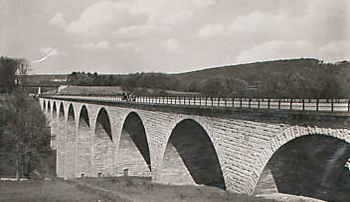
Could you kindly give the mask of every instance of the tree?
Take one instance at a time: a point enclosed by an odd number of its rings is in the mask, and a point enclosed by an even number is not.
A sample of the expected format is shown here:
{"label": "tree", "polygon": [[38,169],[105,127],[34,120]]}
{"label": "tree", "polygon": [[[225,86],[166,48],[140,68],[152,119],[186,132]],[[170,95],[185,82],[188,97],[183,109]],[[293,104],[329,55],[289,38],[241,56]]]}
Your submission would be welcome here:
{"label": "tree", "polygon": [[17,66],[18,61],[15,59],[3,57],[1,57],[0,60],[0,93],[9,93],[13,91],[15,84],[15,74]]}
{"label": "tree", "polygon": [[32,172],[42,156],[50,152],[50,131],[46,121],[45,115],[43,114],[37,101],[27,96],[22,91],[15,91],[12,95],[7,98],[1,110],[1,115],[0,119],[3,124],[0,125],[0,162],[7,162],[15,167],[17,179],[21,179],[22,174],[30,178],[30,173]]}

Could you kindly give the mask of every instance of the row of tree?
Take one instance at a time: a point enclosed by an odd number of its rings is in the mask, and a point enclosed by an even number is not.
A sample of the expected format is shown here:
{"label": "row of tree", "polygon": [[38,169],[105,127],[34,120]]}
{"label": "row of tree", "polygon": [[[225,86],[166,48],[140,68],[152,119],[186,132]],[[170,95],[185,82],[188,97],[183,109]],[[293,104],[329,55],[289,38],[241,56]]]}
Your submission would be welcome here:
{"label": "row of tree", "polygon": [[127,75],[102,75],[81,72],[73,72],[68,78],[68,85],[75,85],[120,86],[126,91],[136,94],[148,94],[156,92],[156,94],[164,94],[165,91],[179,91],[200,93],[204,96],[239,97],[272,98],[349,98],[350,76],[350,63],[346,61],[335,63],[328,63],[315,59],[294,59],[292,60],[281,60],[229,66],[214,68],[191,72],[179,74],[147,73],[135,73]]}

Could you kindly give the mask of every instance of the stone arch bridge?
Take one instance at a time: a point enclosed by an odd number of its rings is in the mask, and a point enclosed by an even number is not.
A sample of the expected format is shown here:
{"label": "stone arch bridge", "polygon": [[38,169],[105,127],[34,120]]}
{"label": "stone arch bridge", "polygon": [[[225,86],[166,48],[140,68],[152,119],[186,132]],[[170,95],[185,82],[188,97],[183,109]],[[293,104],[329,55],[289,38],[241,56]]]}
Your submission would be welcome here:
{"label": "stone arch bridge", "polygon": [[349,183],[349,173],[343,165],[350,156],[350,147],[349,112],[322,112],[224,107],[205,107],[165,104],[143,103],[127,101],[94,100],[83,98],[59,96],[40,96],[40,104],[49,121],[54,139],[51,146],[57,150],[57,176],[67,179],[84,176],[99,177],[124,175],[150,177],[156,182],[168,184],[200,184],[218,187],[233,192],[245,194],[261,194],[277,192],[309,196],[327,200],[339,197],[348,201]]}

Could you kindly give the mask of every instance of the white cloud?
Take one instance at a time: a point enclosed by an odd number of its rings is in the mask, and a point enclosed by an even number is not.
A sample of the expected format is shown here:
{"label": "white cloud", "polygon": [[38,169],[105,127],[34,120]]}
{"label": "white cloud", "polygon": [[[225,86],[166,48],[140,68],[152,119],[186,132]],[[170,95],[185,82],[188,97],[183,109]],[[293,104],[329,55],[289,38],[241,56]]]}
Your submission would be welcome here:
{"label": "white cloud", "polygon": [[67,34],[91,36],[96,36],[105,33],[116,32],[122,34],[124,34],[135,29],[139,30],[142,29],[146,31],[163,29],[163,26],[170,25],[186,21],[193,17],[194,13],[199,10],[214,4],[215,0],[136,0],[138,1],[118,2],[106,1],[98,2],[87,8],[80,14],[79,19],[70,23],[66,30]]}
{"label": "white cloud", "polygon": [[240,63],[249,62],[269,60],[279,59],[296,58],[315,58],[323,60],[327,62],[333,62],[345,60],[350,60],[350,42],[344,41],[331,42],[322,46],[319,46],[308,41],[302,40],[296,41],[273,41],[261,44],[255,46],[250,49],[240,52],[235,61]]}
{"label": "white cloud", "polygon": [[115,45],[115,48],[118,49],[126,49],[133,48],[137,46],[135,43],[119,43]]}
{"label": "white cloud", "polygon": [[224,34],[225,28],[222,24],[208,24],[203,27],[197,32],[197,36],[203,37],[203,38],[215,36]]}
{"label": "white cloud", "polygon": [[267,30],[271,30],[277,29],[282,26],[289,24],[290,20],[286,19],[286,15],[285,13],[281,13],[276,15],[267,14],[258,12],[254,12],[243,16],[238,17],[235,21],[230,24],[228,28],[228,31],[232,33],[235,32],[244,32],[251,33],[255,32],[259,30],[263,30],[265,32]]}
{"label": "white cloud", "polygon": [[257,45],[250,49],[242,51],[236,58],[236,62],[240,63],[258,61],[278,59],[291,58],[311,57],[315,57],[317,53],[314,46],[310,43],[306,41],[273,41]]}
{"label": "white cloud", "polygon": [[173,38],[169,39],[163,42],[162,45],[162,46],[168,50],[173,51],[180,51],[182,48],[182,46],[179,41]]}
{"label": "white cloud", "polygon": [[141,52],[141,48],[140,44],[132,43],[119,43],[114,46],[115,50],[126,51],[134,51],[135,53],[139,53]]}
{"label": "white cloud", "polygon": [[107,51],[112,49],[112,48],[109,42],[105,41],[99,41],[101,42],[93,43],[87,43],[76,45],[75,46],[76,48],[83,49],[90,51]]}
{"label": "white cloud", "polygon": [[206,8],[215,4],[215,0],[175,0],[177,1],[171,0],[140,0],[135,2],[132,6],[131,12],[135,15],[144,14],[149,17],[148,18],[149,23],[164,24],[173,24],[185,21],[193,17],[194,13],[199,10]]}
{"label": "white cloud", "polygon": [[320,52],[322,56],[321,58],[326,61],[328,62],[332,62],[344,60],[349,60],[350,58],[350,42],[348,41],[338,41],[336,42],[332,42],[327,44],[320,48]]}
{"label": "white cloud", "polygon": [[135,34],[139,35],[143,35],[153,33],[157,33],[164,32],[168,31],[172,29],[171,27],[162,26],[146,25],[132,25],[134,26],[130,26],[121,28],[115,32],[116,34],[127,35],[131,34],[135,35]]}
{"label": "white cloud", "polygon": [[57,13],[50,19],[49,24],[51,24],[57,26],[63,27],[67,25],[67,21],[65,20],[64,15],[63,13]]}
{"label": "white cloud", "polygon": [[77,21],[74,21],[69,24],[66,31],[69,34],[88,35],[93,36],[110,30],[110,29],[123,23],[123,22],[129,15],[129,4],[120,2],[115,2],[103,1],[92,5],[83,11]]}

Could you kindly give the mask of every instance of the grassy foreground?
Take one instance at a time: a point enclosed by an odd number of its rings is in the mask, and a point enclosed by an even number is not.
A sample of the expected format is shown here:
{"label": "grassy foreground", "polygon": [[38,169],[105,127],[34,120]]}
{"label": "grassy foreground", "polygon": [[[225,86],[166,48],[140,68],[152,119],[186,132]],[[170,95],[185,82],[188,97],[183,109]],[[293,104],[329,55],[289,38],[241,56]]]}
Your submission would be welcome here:
{"label": "grassy foreground", "polygon": [[167,202],[179,201],[186,202],[204,201],[221,202],[225,201],[244,202],[262,202],[273,201],[257,197],[235,194],[231,194],[217,188],[200,186],[194,187],[183,186],[181,187],[153,184],[148,179],[134,178],[87,178],[65,181],[57,179],[51,180],[23,181],[18,182],[8,181],[0,181],[0,201],[32,202],[61,201],[65,201],[104,202],[108,201],[129,202],[137,201],[148,202],[154,202],[158,201]]}

